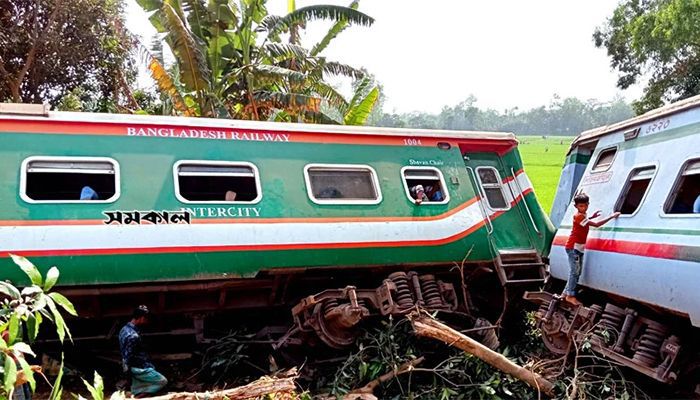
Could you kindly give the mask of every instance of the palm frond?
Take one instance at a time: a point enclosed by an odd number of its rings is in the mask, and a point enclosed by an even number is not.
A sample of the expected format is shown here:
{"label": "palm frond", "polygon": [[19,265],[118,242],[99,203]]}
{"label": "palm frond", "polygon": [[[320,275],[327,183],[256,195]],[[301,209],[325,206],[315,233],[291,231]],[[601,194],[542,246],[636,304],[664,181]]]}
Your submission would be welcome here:
{"label": "palm frond", "polygon": [[258,32],[264,32],[269,31],[275,26],[279,23],[282,18],[282,17],[275,15],[267,15],[256,28],[257,33]]}
{"label": "palm frond", "polygon": [[137,49],[139,61],[145,65],[148,66],[148,65],[153,57],[161,63],[159,64],[165,65],[163,58],[163,53],[162,40],[157,33],[151,39],[150,45],[146,45],[139,41],[136,42]]}
{"label": "palm frond", "polygon": [[161,9],[163,5],[163,1],[161,0],[136,0],[136,2],[144,11],[148,12],[152,12]]}
{"label": "palm frond", "polygon": [[174,109],[186,116],[194,116],[195,112],[186,105],[173,79],[160,62],[154,57],[152,57],[149,63],[148,68],[160,91],[165,94],[171,99]]}
{"label": "palm frond", "polygon": [[163,17],[162,10],[164,3],[162,0],[135,0],[138,4],[146,13],[150,14],[149,20],[158,33],[163,33],[166,31],[165,27],[163,23]]}
{"label": "palm frond", "polygon": [[292,44],[282,43],[266,43],[264,46],[266,53],[273,59],[277,62],[292,59],[305,59],[308,54],[306,49],[301,46],[296,45]]}
{"label": "palm frond", "polygon": [[254,95],[255,99],[259,106],[271,109],[280,109],[292,114],[298,114],[302,112],[319,112],[322,99],[314,96],[296,93],[287,93],[275,91],[257,91]]}
{"label": "palm frond", "polygon": [[325,82],[322,81],[312,82],[312,90],[322,97],[329,105],[342,111],[346,110],[349,105],[346,99],[334,88]]}
{"label": "palm frond", "polygon": [[209,17],[212,24],[216,23],[221,24],[223,29],[233,29],[238,24],[239,18],[239,10],[235,2],[230,2],[227,0],[209,0],[207,7],[210,17]]}
{"label": "palm frond", "polygon": [[314,5],[300,8],[282,17],[269,31],[273,34],[278,34],[286,30],[295,25],[302,25],[310,21],[316,20],[345,21],[352,25],[370,26],[375,22],[373,18],[359,11],[349,7],[330,5]]}
{"label": "palm frond", "polygon": [[343,76],[350,77],[354,79],[361,79],[365,77],[365,73],[362,71],[348,65],[337,62],[322,62],[322,69],[324,73],[337,76]]}
{"label": "palm frond", "polygon": [[320,112],[307,111],[302,114],[305,123],[310,123],[321,124],[336,125],[340,125],[341,123],[324,113]]}
{"label": "palm frond", "polygon": [[243,23],[244,26],[253,26],[249,23],[252,21],[256,23],[256,24],[260,24],[262,21],[268,14],[265,4],[267,0],[246,0],[241,2],[241,11]]}
{"label": "palm frond", "polygon": [[273,111],[273,112],[268,119],[268,121],[277,122],[292,122],[291,117],[285,110],[278,109]]}
{"label": "palm frond", "polygon": [[372,111],[379,97],[379,88],[376,86],[367,93],[367,94],[361,97],[355,98],[361,92],[357,90],[356,94],[350,104],[350,106],[343,119],[345,125],[364,125]]}
{"label": "palm frond", "polygon": [[[322,39],[321,41],[314,45],[309,53],[311,56],[315,56],[322,52],[330,43],[334,39],[344,30],[350,25],[347,19],[342,19],[335,22],[333,25]],[[359,5],[359,1],[353,1],[349,7],[357,11]]]}
{"label": "palm frond", "polygon": [[204,0],[182,0],[182,6],[183,10],[187,16],[187,20],[192,31],[199,39],[203,43],[207,41],[210,35],[208,29],[211,25],[209,24],[207,6]]}
{"label": "palm frond", "polygon": [[227,0],[210,0],[207,9],[209,17],[210,31],[211,36],[207,42],[207,54],[213,82],[219,82],[221,76],[223,76],[225,67],[228,63],[224,58],[232,58],[235,53],[230,39],[226,30],[235,28],[238,22],[237,9],[234,3],[229,4]]}
{"label": "palm frond", "polygon": [[168,31],[169,42],[176,57],[180,64],[180,77],[182,82],[187,90],[197,92],[205,89],[209,84],[209,77],[210,73],[202,50],[181,19],[173,8],[168,4],[164,4],[162,9]]}
{"label": "palm frond", "polygon": [[163,54],[163,44],[162,39],[159,34],[155,34],[152,38],[149,50],[151,56],[157,60],[158,60],[161,65],[165,65]]}
{"label": "palm frond", "polygon": [[364,97],[369,91],[369,88],[373,85],[373,81],[370,77],[365,77],[358,81],[354,86],[354,91],[353,96],[350,101],[348,105],[349,108],[355,107],[358,103],[359,104]]}
{"label": "palm frond", "polygon": [[305,80],[306,76],[304,73],[281,67],[272,65],[261,65],[255,65],[251,67],[254,72],[254,76],[256,80],[261,79],[269,79],[271,78],[275,80],[284,79],[293,82],[301,82]]}

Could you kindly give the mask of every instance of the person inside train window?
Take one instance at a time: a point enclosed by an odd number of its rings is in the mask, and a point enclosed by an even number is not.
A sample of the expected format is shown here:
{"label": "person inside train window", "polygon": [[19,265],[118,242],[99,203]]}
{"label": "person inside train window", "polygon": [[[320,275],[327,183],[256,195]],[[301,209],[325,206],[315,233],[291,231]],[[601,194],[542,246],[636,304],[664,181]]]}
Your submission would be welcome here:
{"label": "person inside train window", "polygon": [[80,196],[80,200],[98,200],[99,198],[98,194],[97,193],[92,187],[88,186],[84,186],[81,190]]}
{"label": "person inside train window", "polygon": [[693,213],[700,214],[700,196],[699,194],[695,201],[693,207]]}
{"label": "person inside train window", "polygon": [[425,193],[429,200],[437,202],[445,200],[441,190],[440,189],[440,185],[436,184],[434,185],[429,185],[425,186]]}
{"label": "person inside train window", "polygon": [[225,201],[230,202],[235,201],[237,193],[234,191],[230,190],[225,192]]}
{"label": "person inside train window", "polygon": [[337,199],[344,198],[342,194],[337,188],[333,187],[327,187],[322,190],[319,193],[317,197],[323,199]]}
{"label": "person inside train window", "polygon": [[437,168],[429,167],[407,167],[402,170],[402,174],[409,199],[411,199],[418,205],[425,203],[430,203],[443,204],[447,201],[448,195],[443,183],[442,174]]}
{"label": "person inside train window", "polygon": [[417,184],[419,185],[412,186],[409,190],[410,193],[413,199],[415,200],[416,204],[420,204],[424,201],[428,201],[430,200],[428,196],[425,191],[425,189],[423,185]]}
{"label": "person inside train window", "polygon": [[[574,198],[574,205],[576,212],[573,218],[573,222],[570,235],[566,243],[565,248],[568,258],[570,269],[569,277],[563,293],[566,301],[575,305],[581,304],[576,298],[576,288],[582,269],[585,246],[590,226],[599,227],[616,218],[620,215],[620,212],[616,212],[607,217],[597,221],[591,221],[587,215],[589,204],[589,197],[583,193],[579,193]],[[599,217],[602,211],[598,210],[591,215],[591,219]]]}

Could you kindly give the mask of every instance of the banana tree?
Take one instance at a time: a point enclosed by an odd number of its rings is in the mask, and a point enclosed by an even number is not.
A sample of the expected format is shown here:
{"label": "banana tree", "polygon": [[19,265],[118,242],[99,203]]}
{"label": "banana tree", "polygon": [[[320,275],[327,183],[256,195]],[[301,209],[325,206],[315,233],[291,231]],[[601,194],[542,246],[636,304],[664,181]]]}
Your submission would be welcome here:
{"label": "banana tree", "polygon": [[157,45],[149,54],[149,68],[160,90],[168,95],[177,114],[248,119],[267,119],[281,111],[295,120],[311,120],[320,113],[320,104],[324,102],[339,107],[348,103],[325,81],[330,75],[362,76],[361,72],[347,65],[328,61],[318,53],[331,41],[327,37],[310,51],[294,41],[284,43],[282,36],[292,33],[293,29],[315,20],[329,20],[344,26],[355,25],[370,26],[373,22],[372,18],[358,11],[356,5],[349,7],[318,5],[295,9],[284,16],[268,15],[264,0],[137,0],[143,9],[151,14],[150,21],[159,33],[159,38],[173,53],[179,76],[173,76],[165,67]]}

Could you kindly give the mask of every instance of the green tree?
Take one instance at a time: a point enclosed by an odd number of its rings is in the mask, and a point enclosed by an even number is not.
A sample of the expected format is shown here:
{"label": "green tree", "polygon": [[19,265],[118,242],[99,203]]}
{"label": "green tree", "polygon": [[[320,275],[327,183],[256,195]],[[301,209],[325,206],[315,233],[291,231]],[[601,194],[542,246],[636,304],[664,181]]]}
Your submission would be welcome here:
{"label": "green tree", "polygon": [[605,47],[611,59],[611,66],[619,72],[618,87],[625,89],[636,83],[641,79],[649,76],[649,80],[645,88],[643,97],[632,104],[637,114],[661,106],[666,102],[680,100],[700,93],[700,0],[624,0],[616,9],[603,27],[597,29],[593,35],[596,47]]}
{"label": "green tree", "polygon": [[[358,79],[363,76],[362,72],[347,65],[329,61],[320,54],[345,27],[354,24],[368,26],[373,23],[373,19],[357,10],[356,2],[350,7],[319,5],[296,9],[293,4],[288,5],[291,12],[284,16],[268,15],[264,0],[183,0],[182,4],[175,0],[137,0],[144,10],[151,13],[150,21],[160,34],[149,54],[149,68],[161,91],[168,94],[177,113],[187,115],[264,120],[334,122],[321,113],[321,102],[340,108],[349,103],[325,79],[331,75],[343,75]],[[334,22],[327,35],[309,50],[299,44],[299,30],[313,20],[329,20]],[[169,48],[175,57],[175,70],[166,70],[162,56],[163,43]]]}
{"label": "green tree", "polygon": [[117,103],[128,101],[128,83],[135,73],[130,64],[130,55],[134,42],[123,28],[121,0],[0,0],[0,101],[37,103],[46,102],[56,105],[63,96],[80,86],[98,105],[94,108],[105,110],[108,102]]}
{"label": "green tree", "polygon": [[[59,279],[59,270],[55,267],[51,267],[44,278],[38,269],[24,257],[11,255],[13,260],[27,276],[29,285],[20,289],[9,283],[0,280],[0,292],[4,299],[0,306],[0,366],[2,384],[0,388],[0,398],[5,399],[11,398],[16,386],[24,382],[28,383],[34,392],[36,384],[34,373],[39,370],[36,366],[32,366],[25,360],[25,356],[36,356],[29,344],[35,341],[44,318],[55,324],[57,334],[62,343],[67,334],[70,340],[71,335],[62,315],[62,310],[72,315],[77,315],[74,307],[68,299],[57,292],[51,291]],[[53,400],[61,398],[61,387],[62,367],[49,398]]]}

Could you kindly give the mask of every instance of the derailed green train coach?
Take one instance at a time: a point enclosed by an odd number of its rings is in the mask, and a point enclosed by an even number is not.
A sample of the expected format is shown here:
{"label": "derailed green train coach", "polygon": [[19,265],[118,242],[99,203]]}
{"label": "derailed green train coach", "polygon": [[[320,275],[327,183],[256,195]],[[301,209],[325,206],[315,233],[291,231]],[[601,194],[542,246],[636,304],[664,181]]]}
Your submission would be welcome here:
{"label": "derailed green train coach", "polygon": [[[541,284],[545,277],[545,258],[555,231],[537,201],[518,154],[516,137],[509,133],[412,130],[166,117],[50,112],[41,106],[0,105],[0,278],[23,284],[21,272],[10,262],[9,253],[28,257],[44,270],[55,264],[61,269],[60,289],[76,303],[82,316],[96,318],[125,316],[136,303],[147,303],[162,315],[200,315],[213,311],[293,306],[294,320],[300,331],[316,332],[327,343],[338,348],[353,339],[347,331],[365,316],[402,313],[417,304],[443,311],[464,310],[466,306],[488,308],[503,302],[503,287]],[[464,278],[470,290],[457,290]]]}

